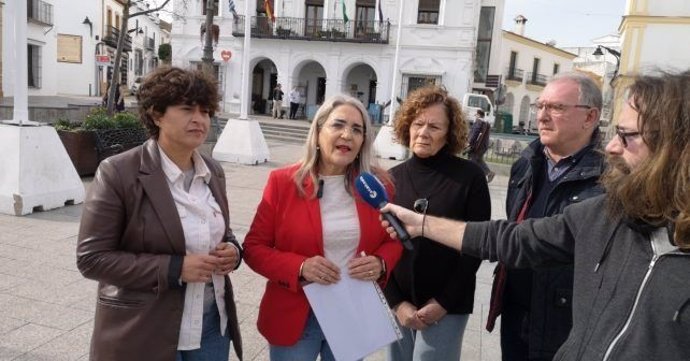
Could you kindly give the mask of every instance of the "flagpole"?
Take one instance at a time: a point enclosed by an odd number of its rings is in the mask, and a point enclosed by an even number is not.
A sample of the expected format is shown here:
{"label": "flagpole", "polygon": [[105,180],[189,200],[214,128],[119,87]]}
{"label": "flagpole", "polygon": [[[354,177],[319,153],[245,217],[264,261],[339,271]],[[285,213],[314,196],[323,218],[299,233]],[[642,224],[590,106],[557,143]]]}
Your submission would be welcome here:
{"label": "flagpole", "polygon": [[242,60],[241,94],[240,115],[241,120],[248,120],[248,104],[251,102],[248,95],[249,91],[249,73],[250,47],[251,29],[250,4],[251,0],[245,0],[244,33],[243,55]]}
{"label": "flagpole", "polygon": [[400,1],[400,7],[398,21],[398,27],[397,32],[395,53],[394,57],[393,72],[391,84],[391,101],[389,117],[388,123],[393,125],[394,116],[398,106],[396,98],[396,85],[398,74],[398,67],[401,43],[402,23],[403,15],[404,1]]}
{"label": "flagpole", "polygon": [[376,156],[386,159],[404,160],[407,156],[407,150],[400,144],[396,141],[393,128],[394,119],[398,106],[396,98],[396,85],[398,74],[398,66],[400,53],[401,43],[402,25],[404,0],[399,2],[400,4],[396,44],[396,48],[394,57],[393,72],[391,82],[390,106],[388,122],[381,127],[374,142],[374,148]]}

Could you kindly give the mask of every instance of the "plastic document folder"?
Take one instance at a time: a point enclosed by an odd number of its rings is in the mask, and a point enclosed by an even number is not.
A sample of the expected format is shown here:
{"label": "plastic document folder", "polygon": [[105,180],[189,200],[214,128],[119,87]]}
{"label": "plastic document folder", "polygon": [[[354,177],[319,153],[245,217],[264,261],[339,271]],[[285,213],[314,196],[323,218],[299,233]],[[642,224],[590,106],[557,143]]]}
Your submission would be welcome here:
{"label": "plastic document folder", "polygon": [[304,286],[304,290],[313,311],[337,361],[351,361],[360,359],[401,338],[400,332],[382,292],[375,282],[356,280],[349,277],[345,269],[341,274],[341,280],[336,284],[325,286],[314,283]]}

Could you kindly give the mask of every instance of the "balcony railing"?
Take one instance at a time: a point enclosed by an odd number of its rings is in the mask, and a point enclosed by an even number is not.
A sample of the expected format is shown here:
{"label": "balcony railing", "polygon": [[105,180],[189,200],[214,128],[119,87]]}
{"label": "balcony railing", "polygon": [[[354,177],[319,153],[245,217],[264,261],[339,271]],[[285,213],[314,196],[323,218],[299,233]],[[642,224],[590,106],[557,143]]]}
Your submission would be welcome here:
{"label": "balcony railing", "polygon": [[511,80],[515,81],[522,82],[523,78],[524,72],[522,69],[516,68],[512,68],[508,67],[506,71],[506,80]]}
{"label": "balcony railing", "polygon": [[[106,32],[103,37],[103,41],[109,46],[116,48],[117,47],[120,31],[117,27],[108,26],[106,28]],[[125,35],[123,51],[128,52],[132,50],[132,37],[129,35]]]}
{"label": "balcony railing", "polygon": [[43,24],[49,25],[53,25],[53,5],[41,0],[27,0],[27,17],[29,21],[37,22]]}
{"label": "balcony railing", "polygon": [[[251,37],[256,38],[271,38],[280,39],[343,42],[370,43],[388,44],[389,40],[390,25],[388,21],[383,22],[375,21],[357,21],[351,20],[346,23],[341,19],[312,19],[285,17],[276,18],[276,22],[272,22],[266,17],[251,17]],[[233,31],[233,36],[244,37],[245,16],[239,16],[234,20]]]}
{"label": "balcony railing", "polygon": [[152,52],[155,48],[155,39],[148,37],[145,41],[145,46],[146,50],[151,50]]}
{"label": "balcony railing", "polygon": [[545,86],[548,80],[548,78],[546,75],[530,72],[527,77],[527,83],[530,84],[540,86]]}

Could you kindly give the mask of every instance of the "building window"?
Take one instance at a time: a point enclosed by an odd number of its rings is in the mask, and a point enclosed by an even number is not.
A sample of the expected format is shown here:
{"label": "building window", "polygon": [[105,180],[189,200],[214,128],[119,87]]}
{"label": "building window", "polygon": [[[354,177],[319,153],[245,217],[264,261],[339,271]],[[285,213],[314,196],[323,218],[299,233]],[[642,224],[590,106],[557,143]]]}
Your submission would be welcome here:
{"label": "building window", "polygon": [[560,65],[558,63],[554,63],[553,68],[553,75],[555,75],[559,73],[560,69]]}
{"label": "building window", "polygon": [[419,0],[418,15],[417,24],[438,24],[439,18],[440,0]]}
{"label": "building window", "polygon": [[474,81],[482,83],[486,81],[489,65],[494,22],[495,7],[481,7],[480,16],[478,29],[477,44],[475,55],[475,62]]}
{"label": "building window", "polygon": [[141,49],[135,49],[134,63],[135,69],[134,68],[135,74],[135,75],[139,76],[143,75],[143,63],[144,65],[143,57],[143,53]]}
{"label": "building window", "polygon": [[320,30],[322,25],[321,21],[323,18],[324,9],[322,0],[320,1],[310,0],[306,2],[305,23],[305,35],[314,35]]}
{"label": "building window", "polygon": [[375,4],[373,0],[357,0],[356,5],[356,21],[355,25],[356,33],[359,34],[370,33],[374,32],[374,22],[376,21],[375,8]]}
{"label": "building window", "polygon": [[540,59],[538,58],[534,58],[532,72],[530,81],[535,84],[537,83],[539,79],[539,75]]}
{"label": "building window", "polygon": [[78,63],[82,63],[82,37],[77,35],[58,34],[57,41],[57,62]]}
{"label": "building window", "polygon": [[402,78],[400,97],[401,99],[405,99],[409,93],[419,88],[429,85],[441,85],[441,77],[433,75],[412,75],[404,74]]}
{"label": "building window", "polygon": [[28,44],[28,51],[27,55],[28,65],[28,86],[31,88],[41,88],[41,47],[36,45]]}
{"label": "building window", "polygon": [[53,5],[41,0],[27,0],[27,16],[28,20],[34,21],[48,25],[53,25]]}
{"label": "building window", "polygon": [[[219,14],[219,0],[214,0],[214,4],[215,14],[213,15],[218,16]],[[207,4],[207,0],[203,0],[202,3],[202,15],[206,15],[206,11],[208,3]]]}

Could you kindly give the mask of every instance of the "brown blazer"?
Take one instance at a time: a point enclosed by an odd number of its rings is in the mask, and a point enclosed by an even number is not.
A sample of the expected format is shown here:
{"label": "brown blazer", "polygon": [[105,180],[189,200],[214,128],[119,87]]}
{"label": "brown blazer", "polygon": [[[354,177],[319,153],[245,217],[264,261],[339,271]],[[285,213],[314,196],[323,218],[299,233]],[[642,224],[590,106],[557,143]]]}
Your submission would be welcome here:
{"label": "brown blazer", "polygon": [[[90,360],[171,361],[175,359],[184,302],[185,289],[177,283],[181,266],[180,258],[186,254],[184,234],[176,207],[161,167],[160,155],[155,140],[149,140],[143,145],[103,161],[96,173],[84,203],[77,248],[77,265],[83,276],[99,281],[95,321],[90,353]],[[222,209],[227,229],[225,241],[232,242],[241,250],[229,226],[229,215],[224,172],[217,162],[204,156],[212,175],[209,184],[211,192]],[[236,354],[242,360],[241,338],[230,277],[226,277],[226,292],[225,296],[229,331]]]}

